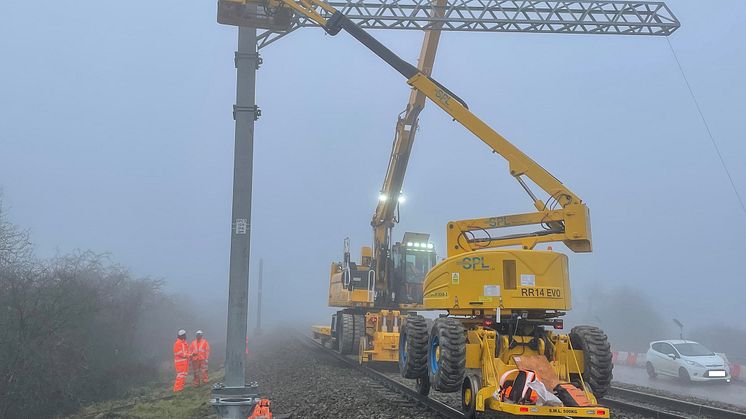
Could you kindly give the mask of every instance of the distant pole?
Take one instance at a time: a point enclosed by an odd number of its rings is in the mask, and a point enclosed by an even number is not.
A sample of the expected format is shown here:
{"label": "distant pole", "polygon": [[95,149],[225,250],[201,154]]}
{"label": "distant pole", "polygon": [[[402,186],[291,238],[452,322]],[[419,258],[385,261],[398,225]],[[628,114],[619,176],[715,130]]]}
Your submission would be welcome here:
{"label": "distant pole", "polygon": [[252,388],[246,387],[244,358],[246,346],[248,319],[250,249],[254,124],[259,113],[255,103],[255,91],[256,73],[260,62],[257,50],[257,28],[240,27],[238,31],[238,49],[235,55],[235,63],[237,71],[236,103],[234,107],[235,134],[233,193],[230,259],[226,354],[224,383],[213,391],[213,403],[218,410],[218,416],[223,419],[246,419],[248,410],[253,404]]}
{"label": "distant pole", "polygon": [[263,296],[262,298],[263,276],[263,259],[260,259],[259,264],[258,290],[257,305],[257,314],[256,316],[257,320],[255,333],[258,337],[262,332],[261,323],[262,304]]}
{"label": "distant pole", "polygon": [[683,336],[684,324],[679,320],[675,318],[674,317],[673,321],[680,329],[680,339],[683,340],[684,340]]}

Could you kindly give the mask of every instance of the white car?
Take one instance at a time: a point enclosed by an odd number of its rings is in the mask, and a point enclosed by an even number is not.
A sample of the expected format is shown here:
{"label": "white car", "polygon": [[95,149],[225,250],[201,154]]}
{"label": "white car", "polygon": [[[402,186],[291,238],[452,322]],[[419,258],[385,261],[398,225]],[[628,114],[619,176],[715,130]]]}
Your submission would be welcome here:
{"label": "white car", "polygon": [[698,381],[721,381],[730,382],[731,378],[729,369],[722,357],[697,342],[685,340],[665,340],[651,343],[646,355],[646,369],[650,378],[655,378],[658,374],[676,377],[683,382]]}

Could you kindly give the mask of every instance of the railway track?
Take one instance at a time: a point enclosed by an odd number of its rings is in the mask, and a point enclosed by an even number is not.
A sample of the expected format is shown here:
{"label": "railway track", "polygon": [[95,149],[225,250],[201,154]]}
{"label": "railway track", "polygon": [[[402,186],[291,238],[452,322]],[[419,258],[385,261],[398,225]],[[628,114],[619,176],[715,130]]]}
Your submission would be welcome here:
{"label": "railway track", "polygon": [[416,390],[394,380],[383,373],[359,364],[356,360],[340,354],[323,346],[321,343],[306,335],[301,335],[299,338],[303,344],[321,351],[330,356],[351,367],[356,369],[382,386],[393,393],[404,397],[404,399],[394,401],[398,403],[417,403],[441,417],[454,419],[458,418],[463,419],[464,417],[460,411],[440,402],[419,394]]}
{"label": "railway track", "polygon": [[721,419],[731,419],[746,418],[746,413],[724,409],[647,393],[613,386],[602,402],[612,409],[620,409],[653,418],[664,419],[698,418]]}
{"label": "railway track", "polygon": [[[659,419],[733,419],[746,418],[746,413],[719,408],[636,391],[618,387],[612,387],[606,397],[602,400],[602,404],[612,409],[612,418],[624,418],[630,415],[636,418],[643,417]],[[313,349],[320,351],[346,365],[357,370],[377,383],[384,392],[388,390],[391,394],[389,398],[392,403],[404,405],[418,404],[444,418],[465,418],[460,410],[454,408],[444,403],[419,394],[416,390],[394,379],[389,375],[358,363],[357,359],[343,355],[326,347],[311,337],[304,334],[298,334],[301,343]]]}

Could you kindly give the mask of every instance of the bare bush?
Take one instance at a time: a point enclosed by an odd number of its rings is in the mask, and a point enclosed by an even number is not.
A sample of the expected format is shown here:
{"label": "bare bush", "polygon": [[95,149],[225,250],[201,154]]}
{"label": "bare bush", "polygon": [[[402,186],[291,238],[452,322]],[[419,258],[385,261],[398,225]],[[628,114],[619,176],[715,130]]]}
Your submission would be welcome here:
{"label": "bare bush", "polygon": [[0,209],[0,352],[0,417],[48,417],[74,410],[82,404],[114,396],[133,385],[153,379],[160,364],[170,358],[169,348],[175,331],[190,318],[186,304],[165,294],[161,288],[163,282],[149,278],[136,278],[124,268],[109,261],[107,257],[89,252],[78,252],[48,261],[35,260],[27,233],[9,223]]}

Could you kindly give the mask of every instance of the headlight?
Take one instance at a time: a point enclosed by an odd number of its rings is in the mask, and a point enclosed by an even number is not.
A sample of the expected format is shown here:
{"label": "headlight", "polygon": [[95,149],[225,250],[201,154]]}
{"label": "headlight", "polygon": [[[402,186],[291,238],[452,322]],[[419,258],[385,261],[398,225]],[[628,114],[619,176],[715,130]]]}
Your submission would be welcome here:
{"label": "headlight", "polygon": [[703,365],[697,362],[689,360],[685,360],[685,361],[688,365],[700,367],[704,367]]}

